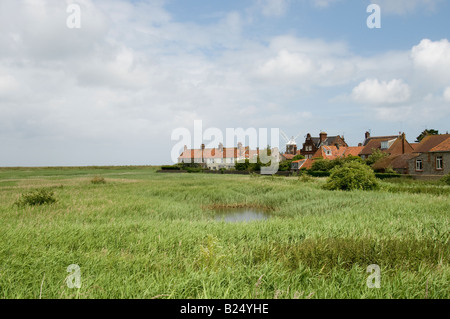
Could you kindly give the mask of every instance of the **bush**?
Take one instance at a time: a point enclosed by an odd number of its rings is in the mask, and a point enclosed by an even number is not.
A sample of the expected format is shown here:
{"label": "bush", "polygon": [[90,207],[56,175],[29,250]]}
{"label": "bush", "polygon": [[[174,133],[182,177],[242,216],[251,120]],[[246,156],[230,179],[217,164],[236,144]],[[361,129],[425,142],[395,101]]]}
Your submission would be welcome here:
{"label": "bush", "polygon": [[315,177],[326,177],[330,176],[330,172],[326,171],[318,171],[308,170],[308,175]]}
{"label": "bush", "polygon": [[334,190],[352,190],[356,189],[369,190],[378,188],[378,183],[376,179],[375,175],[372,169],[366,165],[358,162],[348,162],[331,170],[331,174],[327,182],[324,186],[325,189]]}
{"label": "bush", "polygon": [[375,173],[375,177],[381,179],[398,178],[402,177],[402,175],[397,173]]}
{"label": "bush", "polygon": [[165,170],[181,170],[181,167],[176,165],[165,165],[160,167],[162,168],[160,169]]}
{"label": "bush", "polygon": [[93,184],[105,184],[106,182],[106,180],[102,177],[97,176],[95,177],[91,180],[92,185]]}
{"label": "bush", "polygon": [[38,206],[46,204],[52,204],[56,202],[57,201],[54,197],[54,192],[50,190],[44,189],[39,189],[34,191],[23,194],[22,194],[21,198],[18,199],[15,204],[18,206],[27,206],[25,205],[34,206]]}
{"label": "bush", "polygon": [[450,173],[448,174],[442,178],[441,179],[440,181],[447,185],[450,185]]}

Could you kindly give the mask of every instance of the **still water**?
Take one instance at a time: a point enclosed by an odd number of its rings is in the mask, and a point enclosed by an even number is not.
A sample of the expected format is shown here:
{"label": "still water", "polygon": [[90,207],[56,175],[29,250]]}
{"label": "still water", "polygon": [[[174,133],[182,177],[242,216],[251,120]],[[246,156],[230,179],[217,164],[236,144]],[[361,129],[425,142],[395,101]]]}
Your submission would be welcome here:
{"label": "still water", "polygon": [[216,221],[235,222],[246,222],[269,219],[272,216],[267,212],[261,209],[249,208],[241,208],[239,209],[224,209],[216,210],[217,214],[215,218]]}

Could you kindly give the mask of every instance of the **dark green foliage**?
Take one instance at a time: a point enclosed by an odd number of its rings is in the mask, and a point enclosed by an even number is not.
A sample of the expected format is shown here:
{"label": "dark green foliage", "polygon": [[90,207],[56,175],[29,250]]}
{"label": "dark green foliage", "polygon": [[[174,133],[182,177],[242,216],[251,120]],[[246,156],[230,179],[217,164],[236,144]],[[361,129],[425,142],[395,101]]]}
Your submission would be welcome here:
{"label": "dark green foliage", "polygon": [[441,179],[441,182],[447,185],[450,185],[450,173],[448,174]]}
{"label": "dark green foliage", "polygon": [[56,202],[53,191],[46,189],[37,189],[39,190],[32,191],[21,195],[21,197],[14,203],[18,206],[38,206],[46,204],[52,204]]}
{"label": "dark green foliage", "polygon": [[270,162],[268,158],[264,157],[265,161],[269,161],[269,163],[263,163],[260,157],[258,155],[256,162],[254,162],[254,159],[251,163],[247,158],[244,162],[237,162],[235,165],[235,169],[239,171],[246,171],[253,172],[260,171],[262,166],[263,167],[270,166]]}
{"label": "dark green foliage", "polygon": [[361,163],[357,162],[348,162],[341,166],[337,166],[331,170],[331,174],[327,182],[324,186],[325,189],[334,190],[345,190],[345,191],[358,189],[365,190],[370,190],[378,188],[378,183],[375,176],[373,170],[369,167]]}
{"label": "dark green foliage", "polygon": [[376,149],[372,149],[373,151],[373,153],[367,158],[366,163],[367,165],[371,166],[378,161],[384,158],[389,156],[389,154],[381,151],[382,150]]}
{"label": "dark green foliage", "polygon": [[162,168],[160,169],[165,170],[181,170],[181,166],[177,165],[165,165],[160,167]]}
{"label": "dark green foliage", "polygon": [[312,165],[311,170],[312,171],[320,171],[325,172],[331,170],[333,166],[332,161],[325,159],[317,159],[317,161],[316,159]]}
{"label": "dark green foliage", "polygon": [[380,179],[394,178],[398,178],[402,177],[402,175],[397,173],[375,173],[375,176]]}
{"label": "dark green foliage", "polygon": [[305,158],[304,156],[299,154],[300,155],[293,156],[295,157],[291,160],[294,161],[301,160]]}
{"label": "dark green foliage", "polygon": [[98,176],[95,176],[91,181],[92,184],[106,184],[106,180],[102,177]]}
{"label": "dark green foliage", "polygon": [[315,177],[326,177],[330,176],[330,172],[326,171],[317,171],[309,170],[307,171],[308,175]]}
{"label": "dark green foliage", "polygon": [[291,160],[287,160],[279,163],[279,169],[277,170],[282,171],[289,171],[291,169],[291,165],[292,161]]}
{"label": "dark green foliage", "polygon": [[354,265],[358,265],[366,267],[371,264],[375,264],[379,265],[385,269],[417,269],[425,263],[431,267],[438,267],[439,260],[450,257],[450,251],[447,245],[441,242],[436,242],[432,240],[420,240],[412,239],[396,240],[398,239],[376,241],[372,239],[328,238],[324,239],[306,239],[297,244],[275,244],[270,249],[271,253],[269,258],[266,254],[268,249],[266,247],[254,252],[254,262],[262,262],[264,259],[273,258],[279,261],[292,270],[298,270],[298,265],[303,264],[313,269],[330,271],[335,268],[351,269]]}

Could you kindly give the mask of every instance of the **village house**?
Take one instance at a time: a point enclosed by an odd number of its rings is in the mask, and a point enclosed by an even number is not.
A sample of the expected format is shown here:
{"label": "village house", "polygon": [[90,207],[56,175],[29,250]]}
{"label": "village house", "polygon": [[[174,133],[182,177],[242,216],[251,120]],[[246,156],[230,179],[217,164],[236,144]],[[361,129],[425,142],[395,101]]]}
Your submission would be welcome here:
{"label": "village house", "polygon": [[441,177],[449,173],[450,173],[450,134],[444,134],[440,135],[429,135],[424,138],[415,149],[412,157],[408,161],[408,173],[416,177]]}
{"label": "village house", "polygon": [[388,136],[383,136],[371,137],[369,132],[365,132],[365,139],[363,145],[362,143],[363,148],[359,154],[362,159],[366,159],[377,149],[381,151],[390,155],[399,155],[407,153],[412,153],[414,149],[412,145],[406,140],[404,132],[403,134]]}
{"label": "village house", "polygon": [[222,143],[220,143],[217,148],[205,148],[205,144],[202,144],[200,149],[189,149],[185,145],[183,152],[178,158],[178,163],[194,163],[199,164],[212,170],[219,170],[223,168],[226,169],[234,168],[236,163],[245,161],[246,159],[251,160],[256,160],[259,155],[259,149],[255,150],[252,150],[248,147],[243,147],[242,143],[238,143],[238,147],[228,148],[224,147]]}
{"label": "village house", "polygon": [[319,149],[322,146],[335,146],[337,145],[341,147],[348,147],[348,146],[343,137],[338,136],[328,136],[326,132],[321,132],[318,137],[313,137],[308,133],[302,148],[297,152],[302,155],[307,159],[312,159],[314,155]]}
{"label": "village house", "polygon": [[324,145],[319,147],[315,154],[313,154],[311,158],[295,161],[291,163],[291,169],[293,170],[306,169],[310,169],[315,160],[321,159],[334,160],[338,158],[342,158],[350,156],[357,156],[361,151],[363,147],[361,146],[353,147],[345,146],[341,146],[337,145],[328,146]]}

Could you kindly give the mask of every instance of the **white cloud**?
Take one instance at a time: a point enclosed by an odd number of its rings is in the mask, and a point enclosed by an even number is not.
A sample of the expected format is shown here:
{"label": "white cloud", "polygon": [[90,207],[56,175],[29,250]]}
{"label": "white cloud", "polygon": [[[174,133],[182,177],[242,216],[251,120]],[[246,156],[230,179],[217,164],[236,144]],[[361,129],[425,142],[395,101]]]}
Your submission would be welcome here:
{"label": "white cloud", "polygon": [[326,8],[335,3],[342,0],[313,0],[315,6],[321,8]]}
{"label": "white cloud", "polygon": [[269,17],[278,17],[283,16],[286,12],[289,6],[289,0],[258,0],[257,2],[263,15]]}
{"label": "white cloud", "polygon": [[447,38],[439,41],[432,41],[428,39],[423,39],[420,43],[412,48],[411,55],[418,77],[425,77],[427,81],[431,81],[431,83],[442,84],[446,85],[450,84],[450,43]]}
{"label": "white cloud", "polygon": [[414,11],[419,10],[434,11],[439,2],[442,2],[442,0],[371,0],[371,2],[380,5],[382,13],[395,14],[399,14],[401,15],[414,12]]}
{"label": "white cloud", "polygon": [[[358,56],[342,41],[333,42],[287,35],[258,39],[247,37],[243,30],[248,22],[243,12],[226,12],[216,21],[207,25],[177,21],[164,9],[163,1],[79,0],[82,7],[82,29],[67,30],[65,5],[71,1],[50,0],[32,1],[1,0],[0,5],[0,140],[2,148],[12,150],[1,154],[0,165],[101,164],[135,164],[137,158],[143,163],[164,163],[170,159],[170,132],[177,127],[191,127],[194,119],[202,119],[206,127],[269,127],[290,125],[297,135],[298,127],[313,128],[334,111],[336,105],[316,104],[321,99],[327,100],[335,92],[348,92],[359,83],[352,96],[365,103],[397,103],[408,101],[415,109],[426,103],[430,109],[444,106],[423,101],[410,93],[424,86],[420,76],[425,73],[429,74],[426,83],[438,81],[439,93],[450,83],[444,84],[447,72],[447,42],[422,41],[413,51],[391,52],[369,57]],[[271,13],[283,15],[290,1],[260,2],[273,7]],[[399,80],[384,82],[363,79],[395,79],[404,78],[416,73],[418,81],[408,85]],[[433,74],[442,74],[434,79]]]}
{"label": "white cloud", "polygon": [[450,102],[450,87],[447,87],[444,92],[443,96],[445,101]]}
{"label": "white cloud", "polygon": [[403,80],[396,79],[389,81],[391,82],[381,81],[381,82],[377,79],[367,79],[354,88],[351,95],[354,101],[361,103],[374,104],[381,104],[385,103],[392,104],[405,102],[409,100],[411,93],[409,86],[403,82]]}

